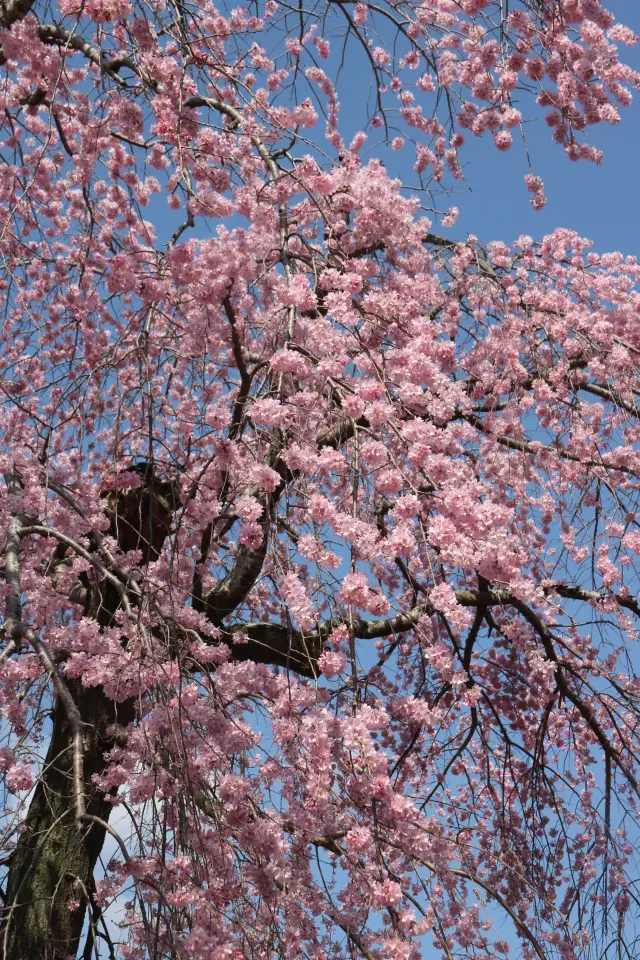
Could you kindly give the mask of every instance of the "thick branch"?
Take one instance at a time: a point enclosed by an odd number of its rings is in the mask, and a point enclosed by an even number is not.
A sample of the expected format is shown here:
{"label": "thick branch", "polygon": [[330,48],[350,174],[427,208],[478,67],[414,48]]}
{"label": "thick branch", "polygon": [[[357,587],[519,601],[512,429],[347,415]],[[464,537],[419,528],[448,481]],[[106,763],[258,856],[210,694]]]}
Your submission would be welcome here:
{"label": "thick branch", "polygon": [[[210,590],[205,599],[204,605],[208,615],[214,623],[218,624],[243,603],[259,576],[265,559],[272,514],[287,484],[295,479],[296,473],[291,471],[279,455],[274,457],[273,467],[282,477],[274,493],[262,495],[263,512],[259,520],[263,535],[261,545],[257,548],[251,548],[241,545],[237,549],[231,570],[224,579]],[[330,447],[336,450],[354,436],[355,428],[362,422],[348,419],[338,423],[318,439],[318,448]]]}
{"label": "thick branch", "polygon": [[550,447],[517,438],[495,433],[491,431],[481,418],[471,414],[462,414],[462,419],[469,423],[485,435],[491,438],[499,445],[538,457],[544,452],[558,457],[559,459],[580,464],[585,467],[603,468],[636,476],[636,472],[628,467],[621,465],[608,464],[602,460],[586,459],[570,452],[560,445]]}
{"label": "thick branch", "polygon": [[[413,629],[422,617],[435,615],[435,609],[428,601],[416,605],[410,610],[382,620],[343,619],[326,621],[318,629],[305,634],[280,624],[266,623],[252,623],[232,626],[224,635],[225,641],[231,643],[233,660],[247,660],[286,667],[303,676],[317,677],[317,661],[327,637],[334,627],[345,624],[357,639],[370,640],[399,635]],[[457,602],[464,607],[477,608],[478,612],[468,639],[464,657],[467,668],[470,662],[471,648],[481,622],[480,611],[497,606],[512,606],[519,610],[538,631],[546,629],[538,616],[507,590],[458,590],[454,591]],[[619,604],[640,616],[639,606],[634,598],[600,593],[556,583],[548,592],[554,592],[567,598],[593,603],[600,603],[613,597]],[[239,644],[233,642],[233,634],[239,631],[245,634],[248,642]]]}
{"label": "thick branch", "polygon": [[1,19],[3,26],[9,28],[15,23],[23,19],[31,10],[33,6],[34,0],[15,0],[7,5]]}
{"label": "thick branch", "polygon": [[22,610],[20,584],[19,549],[21,524],[18,517],[13,517],[9,522],[5,546],[5,575],[7,586],[4,631],[7,643],[4,654],[6,656],[20,648],[21,638]]}
{"label": "thick branch", "polygon": [[[320,633],[306,635],[282,625],[267,623],[250,623],[232,628],[222,636],[231,646],[233,660],[238,661],[248,660],[259,663],[285,667],[305,677],[314,678],[318,676],[317,660],[321,653],[325,635]],[[246,642],[240,643],[234,641],[239,633],[245,634]]]}
{"label": "thick branch", "polygon": [[549,589],[561,596],[568,599],[580,600],[588,602],[592,604],[601,604],[607,600],[614,599],[619,606],[631,610],[635,615],[640,617],[640,607],[637,598],[619,593],[615,594],[605,594],[562,583],[558,583]]}
{"label": "thick branch", "polygon": [[61,27],[51,24],[38,25],[38,36],[43,43],[71,49],[82,54],[90,61],[98,66],[120,85],[125,85],[126,81],[118,75],[118,71],[124,67],[128,68],[137,75],[139,75],[138,67],[132,59],[126,56],[107,60],[103,55],[99,48],[95,47],[84,38]]}

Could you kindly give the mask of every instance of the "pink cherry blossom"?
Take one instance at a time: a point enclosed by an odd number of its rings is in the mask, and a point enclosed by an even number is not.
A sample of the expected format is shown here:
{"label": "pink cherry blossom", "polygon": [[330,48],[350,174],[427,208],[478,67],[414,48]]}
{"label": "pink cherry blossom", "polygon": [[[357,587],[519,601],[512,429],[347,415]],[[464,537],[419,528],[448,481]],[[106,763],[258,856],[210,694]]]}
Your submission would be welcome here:
{"label": "pink cherry blossom", "polygon": [[[536,238],[456,235],[458,180],[475,181],[467,143],[483,136],[504,152],[535,118],[566,177],[573,161],[607,162],[589,136],[593,127],[633,122],[626,109],[640,78],[627,61],[636,36],[597,0],[430,0],[415,4],[229,5],[60,0],[52,4],[6,3],[1,23],[0,328],[0,579],[0,791],[3,795],[1,956],[320,960],[521,957],[525,960],[588,960],[636,955],[640,682],[637,669],[640,439],[640,264],[562,227]],[[543,180],[526,166],[523,192],[537,211],[547,204]]]}

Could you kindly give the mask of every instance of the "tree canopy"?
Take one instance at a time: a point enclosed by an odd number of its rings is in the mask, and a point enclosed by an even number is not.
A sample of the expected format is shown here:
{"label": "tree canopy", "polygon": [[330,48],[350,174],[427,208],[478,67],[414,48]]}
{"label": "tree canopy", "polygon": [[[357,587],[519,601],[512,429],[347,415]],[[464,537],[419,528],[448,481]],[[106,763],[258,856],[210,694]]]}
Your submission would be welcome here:
{"label": "tree canopy", "polygon": [[[638,814],[640,766],[640,662],[638,655],[640,520],[640,264],[563,228],[540,238],[456,237],[450,189],[462,178],[469,138],[486,136],[505,152],[532,117],[546,125],[561,162],[602,160],[588,133],[596,123],[616,124],[640,81],[623,56],[637,38],[596,0],[265,1],[238,8],[209,0],[4,0],[0,13],[0,286],[3,306],[0,348],[0,519],[3,591],[0,632],[1,959],[218,960],[485,960],[629,960],[638,955]],[[370,97],[355,105],[362,131],[346,143],[340,118],[355,68],[368,70]],[[543,180],[527,167],[523,186],[536,210],[546,203]],[[402,148],[411,157],[412,177],[401,181],[383,162]]]}

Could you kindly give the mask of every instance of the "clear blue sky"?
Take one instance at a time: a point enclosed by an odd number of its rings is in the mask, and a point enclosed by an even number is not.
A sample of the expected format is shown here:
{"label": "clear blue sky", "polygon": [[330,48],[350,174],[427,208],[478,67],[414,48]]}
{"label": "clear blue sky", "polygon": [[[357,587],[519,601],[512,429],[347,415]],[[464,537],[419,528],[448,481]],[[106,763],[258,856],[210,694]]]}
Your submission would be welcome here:
{"label": "clear blue sky", "polygon": [[[559,226],[570,228],[593,240],[598,251],[617,250],[630,254],[640,254],[640,91],[636,91],[633,106],[622,110],[622,122],[614,126],[601,124],[589,131],[589,140],[604,151],[603,165],[599,166],[586,161],[570,162],[560,147],[552,142],[540,108],[535,123],[528,124],[527,135],[534,172],[544,178],[548,204],[543,211],[536,212],[530,206],[522,178],[525,171],[524,148],[514,140],[514,146],[508,154],[499,154],[488,138],[468,143],[470,166],[468,178],[473,192],[460,196],[456,204],[461,212],[456,228],[463,233],[474,233],[483,239],[501,239],[508,241],[523,232],[537,237]],[[636,0],[614,0],[607,6],[640,36],[640,2]],[[640,70],[640,43],[634,48],[623,48],[626,59],[636,70]]]}
{"label": "clear blue sky", "polygon": [[[524,232],[538,238],[560,226],[570,228],[593,240],[597,251],[619,250],[627,254],[640,254],[640,91],[636,91],[633,106],[621,110],[623,121],[615,126],[601,124],[588,131],[588,141],[606,152],[601,167],[583,160],[576,163],[569,161],[562,148],[552,142],[550,133],[544,121],[544,110],[531,102],[521,107],[525,118],[534,117],[525,127],[534,172],[544,179],[548,203],[543,211],[536,212],[531,208],[523,177],[528,170],[523,146],[514,132],[514,147],[504,155],[495,149],[490,137],[476,138],[470,135],[461,151],[461,159],[465,165],[466,182],[449,201],[460,209],[458,223],[446,234],[460,240],[471,232],[484,241],[497,239],[509,242]],[[363,102],[368,92],[367,70],[352,48],[353,61],[347,64],[339,92],[344,136],[363,127]],[[411,165],[416,157],[408,145],[399,155],[375,145],[374,130],[364,155],[383,157],[390,172],[412,182]],[[640,0],[610,0],[607,6],[625,24],[640,35]],[[634,48],[621,48],[623,57],[635,70],[640,70],[640,43]]]}

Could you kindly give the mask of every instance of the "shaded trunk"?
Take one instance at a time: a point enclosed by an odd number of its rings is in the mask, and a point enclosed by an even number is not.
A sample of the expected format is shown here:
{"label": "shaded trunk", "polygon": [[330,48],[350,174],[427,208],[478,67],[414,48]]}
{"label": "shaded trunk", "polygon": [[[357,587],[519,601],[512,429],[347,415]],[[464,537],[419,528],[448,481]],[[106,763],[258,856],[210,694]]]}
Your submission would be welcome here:
{"label": "shaded trunk", "polygon": [[[87,906],[87,897],[93,886],[93,872],[105,838],[105,829],[94,823],[79,829],[74,816],[71,737],[65,711],[58,700],[54,711],[53,728],[43,775],[39,780],[25,820],[24,829],[12,856],[9,870],[6,901],[0,933],[0,956],[5,960],[66,960],[77,953]],[[107,728],[115,722],[126,724],[133,720],[134,703],[115,704],[106,698],[102,688],[85,689],[79,681],[70,681],[69,686],[86,727],[84,764],[87,813],[108,820],[112,805],[92,783],[92,776],[105,770],[104,754],[112,745],[106,734]]]}
{"label": "shaded trunk", "polygon": [[[8,960],[44,959],[59,960],[76,955],[87,905],[87,895],[93,885],[93,872],[105,838],[105,829],[94,823],[79,829],[75,822],[73,793],[71,735],[64,707],[57,701],[44,773],[37,786],[26,817],[23,832],[12,856],[9,870],[5,911],[2,927],[2,956]],[[108,821],[112,805],[92,783],[92,777],[104,771],[106,765],[104,754],[113,745],[106,737],[107,728],[116,721],[125,725],[133,719],[133,701],[117,706],[106,698],[101,688],[84,689],[78,681],[68,683],[86,726],[84,764],[87,813]]]}

